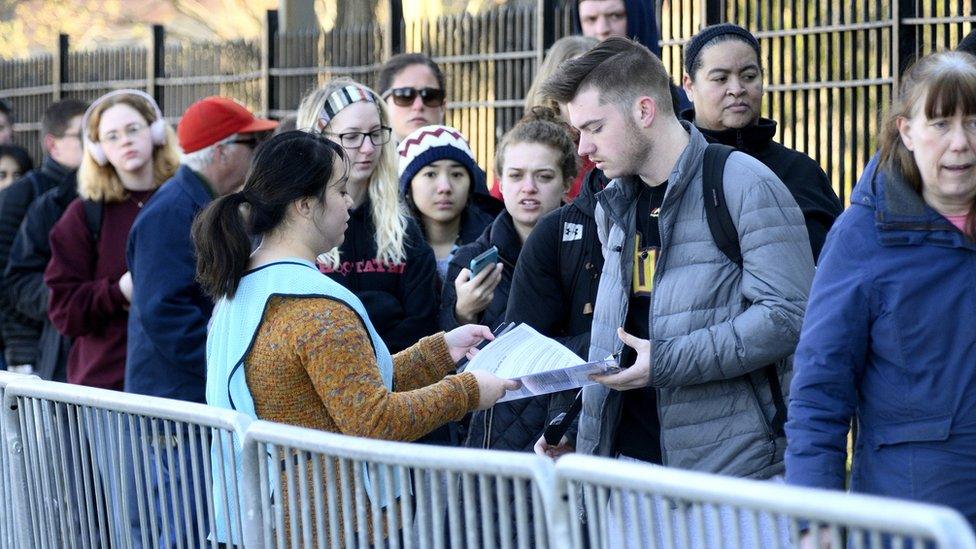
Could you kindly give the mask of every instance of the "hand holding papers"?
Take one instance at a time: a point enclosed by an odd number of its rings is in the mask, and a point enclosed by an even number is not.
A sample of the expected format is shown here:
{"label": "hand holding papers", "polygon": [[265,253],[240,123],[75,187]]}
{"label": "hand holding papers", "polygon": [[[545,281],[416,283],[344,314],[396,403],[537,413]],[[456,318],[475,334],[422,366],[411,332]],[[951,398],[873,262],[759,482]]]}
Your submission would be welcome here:
{"label": "hand holding papers", "polygon": [[499,336],[485,347],[468,363],[466,371],[483,370],[505,379],[519,380],[521,388],[509,391],[497,402],[502,402],[557,392],[595,383],[589,377],[594,374],[601,375],[620,371],[614,358],[589,364],[574,353],[555,341],[542,335],[527,325],[521,324]]}

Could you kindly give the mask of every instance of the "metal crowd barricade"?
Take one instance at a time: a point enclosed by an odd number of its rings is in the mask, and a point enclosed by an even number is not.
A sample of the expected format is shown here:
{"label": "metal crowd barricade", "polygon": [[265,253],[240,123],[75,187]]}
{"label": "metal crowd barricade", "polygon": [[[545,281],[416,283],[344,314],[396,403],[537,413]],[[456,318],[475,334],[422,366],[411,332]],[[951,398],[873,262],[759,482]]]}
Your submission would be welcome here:
{"label": "metal crowd barricade", "polygon": [[[217,547],[209,533],[214,531],[213,493],[224,494],[232,511],[227,527],[242,531],[239,485],[211,486],[211,468],[223,466],[222,460],[234,460],[233,444],[240,444],[249,419],[245,416],[205,405],[45,381],[13,381],[7,384],[3,397],[6,444],[11,453],[10,467],[17,528],[24,538],[20,546],[44,548],[79,547]],[[211,441],[218,459],[211,464]]]}
{"label": "metal crowd barricade", "polygon": [[371,440],[259,421],[251,423],[245,438],[243,463],[247,520],[245,538],[247,547],[330,547],[457,548],[562,547],[549,539],[549,499],[553,493],[552,467],[546,459],[530,454],[442,447]]}
{"label": "metal crowd barricade", "polygon": [[[555,533],[572,542],[566,546],[578,548],[652,547],[656,548],[747,547],[765,548],[798,547],[803,535],[836,548],[915,548],[976,549],[976,540],[968,523],[958,512],[949,508],[886,498],[789,486],[773,481],[752,481],[595,457],[571,455],[560,459],[555,468],[556,510],[565,520],[553,520],[564,530]],[[585,513],[585,521],[580,520],[580,511]]]}
{"label": "metal crowd barricade", "polygon": [[[4,422],[0,421],[0,549],[13,549],[23,546],[25,542],[20,542],[17,537],[17,530],[14,513],[12,489],[10,473],[11,463],[8,447],[4,442],[7,437],[7,431]],[[4,371],[0,371],[0,401],[2,401],[7,384],[19,380],[39,379],[36,377]]]}

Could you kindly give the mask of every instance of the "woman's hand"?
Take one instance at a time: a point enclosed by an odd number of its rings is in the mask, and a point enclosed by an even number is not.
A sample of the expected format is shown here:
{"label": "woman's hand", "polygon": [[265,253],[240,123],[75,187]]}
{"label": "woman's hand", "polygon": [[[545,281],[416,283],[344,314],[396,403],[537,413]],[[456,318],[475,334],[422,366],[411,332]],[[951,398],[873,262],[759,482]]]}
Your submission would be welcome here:
{"label": "woman's hand", "polygon": [[128,302],[131,302],[132,297],[133,287],[131,272],[127,271],[122,276],[119,280],[118,284],[121,292]]}
{"label": "woman's hand", "polygon": [[494,336],[488,326],[467,324],[445,333],[444,338],[451,356],[455,363],[466,357],[471,360],[478,350],[476,346],[485,340],[493,340]]}
{"label": "woman's hand", "polygon": [[499,378],[492,374],[481,370],[476,370],[469,373],[474,375],[477,381],[479,389],[479,401],[477,410],[484,410],[491,407],[509,390],[517,389],[519,385],[518,381]]}
{"label": "woman's hand", "polygon": [[492,300],[494,290],[500,282],[503,266],[500,262],[493,267],[484,269],[473,278],[471,278],[471,271],[466,268],[461,271],[454,282],[457,298],[455,306],[455,316],[459,323],[468,324],[476,321],[478,315],[486,309]]}

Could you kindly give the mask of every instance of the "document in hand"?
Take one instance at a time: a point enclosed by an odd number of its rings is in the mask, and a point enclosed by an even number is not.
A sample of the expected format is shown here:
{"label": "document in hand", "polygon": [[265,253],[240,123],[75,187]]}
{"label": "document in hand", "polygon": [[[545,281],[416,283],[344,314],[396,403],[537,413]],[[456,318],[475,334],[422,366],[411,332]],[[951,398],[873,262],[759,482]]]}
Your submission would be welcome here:
{"label": "document in hand", "polygon": [[465,371],[482,370],[503,378],[521,381],[519,389],[508,391],[498,402],[514,400],[577,388],[594,383],[589,379],[589,375],[613,373],[620,370],[617,363],[613,358],[602,361],[589,363],[556,341],[541,334],[526,324],[519,324],[484,347],[467,365]]}

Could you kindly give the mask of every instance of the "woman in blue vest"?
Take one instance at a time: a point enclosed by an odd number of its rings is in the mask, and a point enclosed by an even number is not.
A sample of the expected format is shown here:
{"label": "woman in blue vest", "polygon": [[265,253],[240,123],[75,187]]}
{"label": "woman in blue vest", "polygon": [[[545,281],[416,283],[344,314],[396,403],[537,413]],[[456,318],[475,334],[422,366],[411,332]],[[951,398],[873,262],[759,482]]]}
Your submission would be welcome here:
{"label": "woman in blue vest", "polygon": [[972,524],[976,524],[976,354],[976,333],[972,321],[976,296],[976,58],[958,51],[924,57],[903,76],[901,90],[881,130],[879,160],[870,164],[852,194],[851,207],[837,220],[828,236],[815,277],[795,359],[787,425],[786,478],[792,484],[844,490],[846,478],[847,436],[853,417],[858,425],[850,482],[853,491],[947,505],[958,509]]}
{"label": "woman in blue vest", "polygon": [[[344,238],[351,202],[345,190],[347,168],[341,147],[318,135],[294,130],[276,136],[258,149],[242,191],[215,200],[195,221],[192,234],[197,251],[197,277],[206,292],[217,300],[207,343],[207,403],[233,409],[252,417],[356,436],[411,442],[448,421],[456,421],[472,410],[488,408],[515,384],[481,372],[455,374],[455,363],[473,351],[473,346],[492,335],[486,327],[470,325],[421,339],[417,344],[392,357],[374,328],[360,300],[354,294],[316,269],[316,256],[339,245]],[[238,532],[225,532],[220,482],[214,482],[217,540],[239,542]],[[354,525],[359,535],[371,535],[372,523]],[[250,236],[261,237],[261,245],[252,253]],[[383,494],[376,496],[381,506],[393,503]],[[216,479],[234,472],[214,470]]]}

